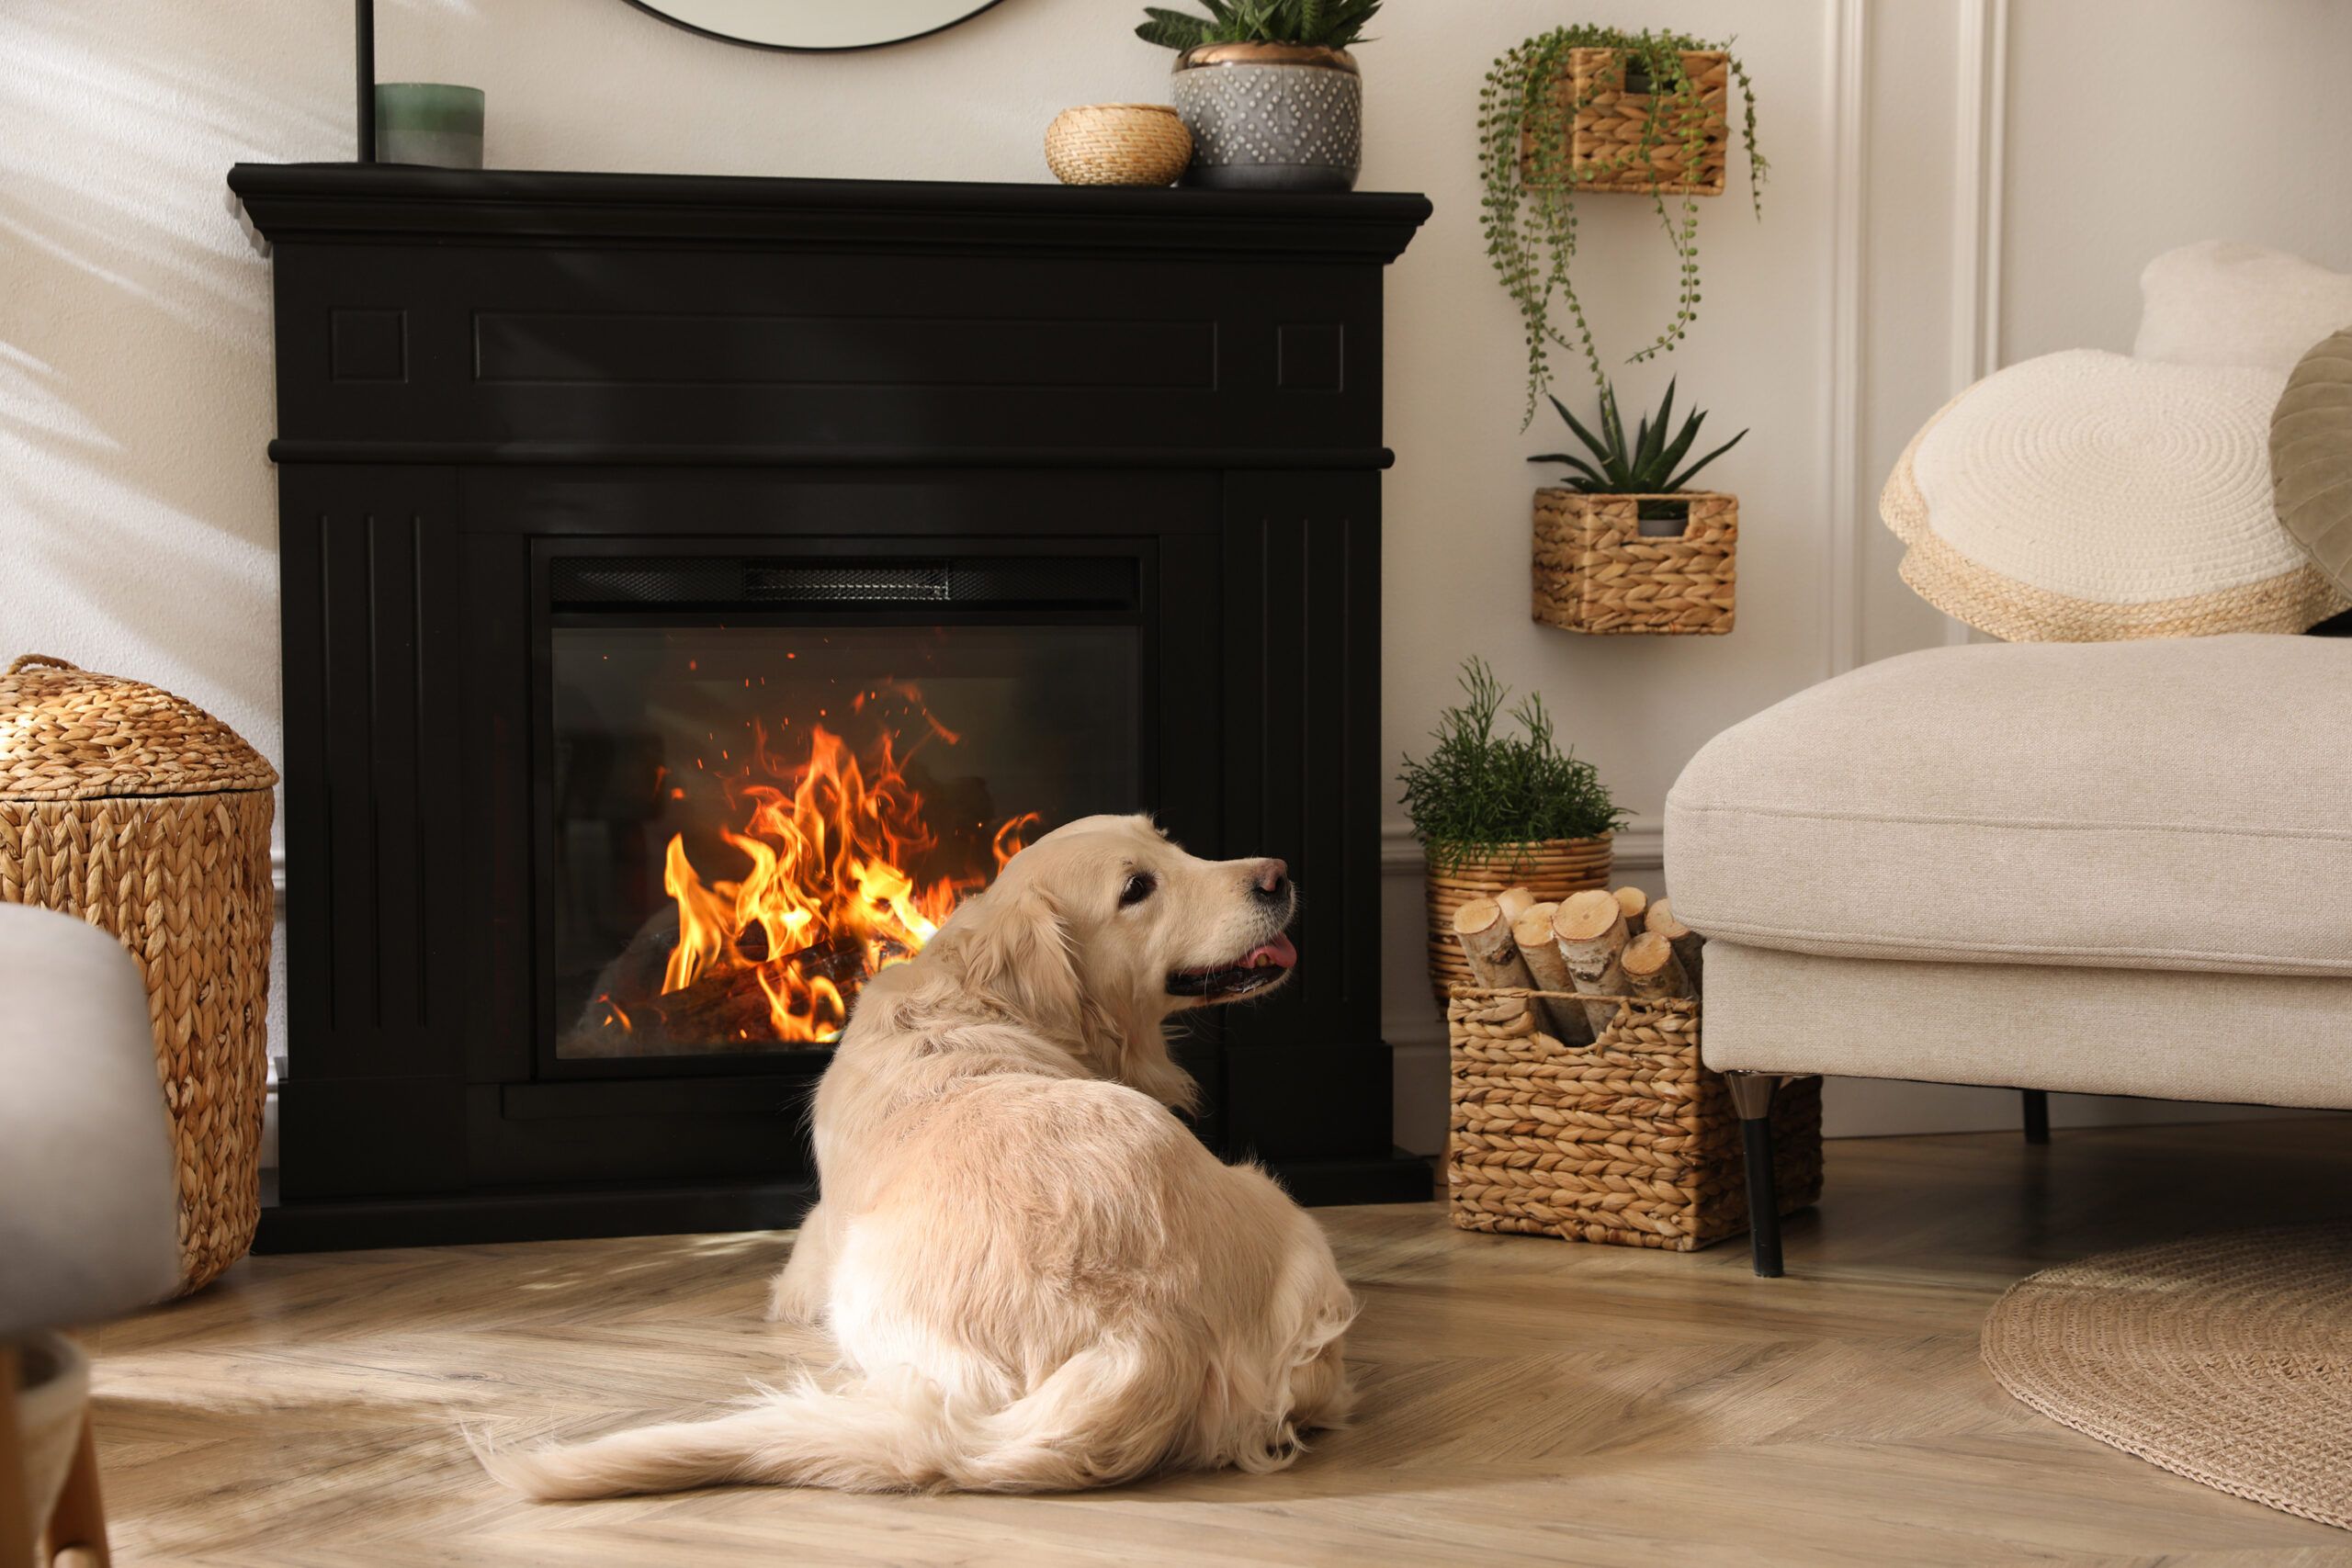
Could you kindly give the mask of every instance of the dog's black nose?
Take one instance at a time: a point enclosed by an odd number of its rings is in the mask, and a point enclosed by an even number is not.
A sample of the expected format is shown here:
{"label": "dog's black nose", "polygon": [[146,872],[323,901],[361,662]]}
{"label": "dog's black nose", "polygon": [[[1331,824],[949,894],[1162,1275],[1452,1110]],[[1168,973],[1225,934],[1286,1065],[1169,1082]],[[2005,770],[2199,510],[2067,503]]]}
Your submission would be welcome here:
{"label": "dog's black nose", "polygon": [[1278,858],[1269,858],[1261,863],[1253,883],[1253,895],[1260,899],[1271,902],[1284,900],[1290,896],[1291,889],[1285,862]]}

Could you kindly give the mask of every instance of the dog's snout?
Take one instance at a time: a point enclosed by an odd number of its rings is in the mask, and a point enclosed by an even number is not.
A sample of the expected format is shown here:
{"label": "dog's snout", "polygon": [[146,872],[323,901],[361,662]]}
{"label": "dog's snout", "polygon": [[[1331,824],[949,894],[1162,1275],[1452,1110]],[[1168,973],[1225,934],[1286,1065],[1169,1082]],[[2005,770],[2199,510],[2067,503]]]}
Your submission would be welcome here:
{"label": "dog's snout", "polygon": [[1260,863],[1253,883],[1253,894],[1261,899],[1273,900],[1286,898],[1290,892],[1286,863],[1279,858],[1269,858]]}

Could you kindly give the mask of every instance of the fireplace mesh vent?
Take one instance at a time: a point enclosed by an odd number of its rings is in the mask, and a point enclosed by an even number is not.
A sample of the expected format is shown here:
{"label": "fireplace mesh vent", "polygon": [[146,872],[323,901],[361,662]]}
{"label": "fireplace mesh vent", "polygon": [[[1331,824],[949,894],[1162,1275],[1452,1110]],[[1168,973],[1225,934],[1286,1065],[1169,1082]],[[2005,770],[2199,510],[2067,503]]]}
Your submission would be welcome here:
{"label": "fireplace mesh vent", "polygon": [[648,605],[723,608],[787,605],[930,604],[976,607],[1130,609],[1139,602],[1136,562],[1125,556],[862,560],[710,556],[707,557],[560,557],[550,562],[550,593],[558,609],[605,609]]}

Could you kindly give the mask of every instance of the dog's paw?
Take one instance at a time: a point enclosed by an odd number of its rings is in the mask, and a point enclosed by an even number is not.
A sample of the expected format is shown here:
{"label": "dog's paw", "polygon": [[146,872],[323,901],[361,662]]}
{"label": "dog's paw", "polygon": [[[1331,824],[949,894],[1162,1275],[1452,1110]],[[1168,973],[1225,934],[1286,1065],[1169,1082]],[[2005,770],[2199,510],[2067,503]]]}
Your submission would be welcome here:
{"label": "dog's paw", "polygon": [[823,1303],[808,1299],[806,1292],[797,1286],[788,1270],[778,1275],[772,1286],[765,1315],[768,1322],[797,1326],[811,1327],[820,1325]]}

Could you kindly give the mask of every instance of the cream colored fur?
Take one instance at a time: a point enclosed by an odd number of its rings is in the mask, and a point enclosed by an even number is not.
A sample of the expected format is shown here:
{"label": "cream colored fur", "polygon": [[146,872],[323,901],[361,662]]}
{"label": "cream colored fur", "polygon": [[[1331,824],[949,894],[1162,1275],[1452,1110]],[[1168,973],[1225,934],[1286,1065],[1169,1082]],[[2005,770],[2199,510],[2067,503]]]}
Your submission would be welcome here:
{"label": "cream colored fur", "polygon": [[[1269,862],[1205,862],[1184,853],[1139,817],[1072,822],[1020,853],[989,891],[962,906],[922,954],[867,985],[817,1095],[814,1128],[821,1192],[773,1291],[772,1316],[831,1327],[847,1375],[831,1389],[808,1378],[719,1419],[646,1427],[567,1448],[483,1453],[492,1474],[536,1497],[578,1498],[737,1482],[857,1489],[1060,1490],[1105,1485],[1168,1468],[1280,1469],[1297,1454],[1302,1431],[1343,1420],[1351,1400],[1341,1341],[1354,1307],[1317,1224],[1259,1169],[1220,1164],[1172,1113],[1196,1089],[1167,1055],[1163,1021],[1189,1002],[1168,989],[1170,972],[1235,964],[1289,923],[1292,898],[1256,893]],[[1155,879],[1148,897],[1121,902],[1136,875]]]}

